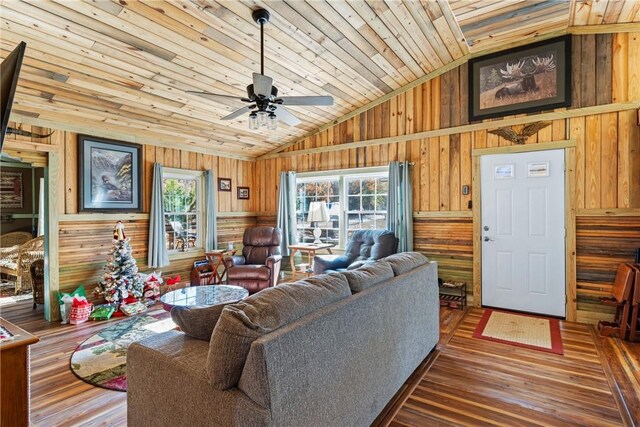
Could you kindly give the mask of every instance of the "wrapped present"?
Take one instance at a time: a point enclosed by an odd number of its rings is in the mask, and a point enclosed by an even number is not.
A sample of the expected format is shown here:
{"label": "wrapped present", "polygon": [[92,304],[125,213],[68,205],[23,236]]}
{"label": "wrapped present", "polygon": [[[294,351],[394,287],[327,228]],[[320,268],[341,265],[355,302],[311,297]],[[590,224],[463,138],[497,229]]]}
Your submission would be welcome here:
{"label": "wrapped present", "polygon": [[89,317],[90,320],[108,320],[113,315],[116,310],[116,306],[111,304],[105,304],[101,305],[95,306],[92,312]]}
{"label": "wrapped present", "polygon": [[121,305],[120,310],[123,314],[127,316],[131,316],[139,314],[143,312],[147,309],[147,307],[144,303],[140,302],[133,302],[135,303]]}
{"label": "wrapped present", "polygon": [[85,291],[83,286],[80,286],[72,292],[68,293],[57,293],[57,297],[60,305],[61,321],[62,324],[66,324],[69,323],[72,306],[73,299],[76,297],[83,297],[86,301],[86,296]]}
{"label": "wrapped present", "polygon": [[72,306],[70,312],[69,322],[72,324],[79,324],[87,321],[93,309],[93,305],[87,301],[85,297],[74,297],[72,302]]}

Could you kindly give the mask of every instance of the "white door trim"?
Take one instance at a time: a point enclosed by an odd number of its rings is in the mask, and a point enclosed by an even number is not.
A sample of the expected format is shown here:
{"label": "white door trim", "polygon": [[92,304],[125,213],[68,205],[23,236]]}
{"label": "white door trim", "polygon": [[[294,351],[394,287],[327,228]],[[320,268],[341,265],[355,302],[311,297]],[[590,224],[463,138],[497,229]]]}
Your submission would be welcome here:
{"label": "white door trim", "polygon": [[495,154],[515,152],[522,152],[564,148],[565,152],[565,219],[566,237],[565,241],[566,295],[566,321],[577,321],[576,274],[576,244],[575,237],[576,199],[575,195],[576,181],[576,155],[575,150],[576,140],[565,140],[552,142],[517,146],[499,147],[473,150],[472,157],[472,195],[473,217],[473,305],[481,308],[482,294],[482,257],[481,241],[482,237],[480,181],[480,156],[486,154]]}

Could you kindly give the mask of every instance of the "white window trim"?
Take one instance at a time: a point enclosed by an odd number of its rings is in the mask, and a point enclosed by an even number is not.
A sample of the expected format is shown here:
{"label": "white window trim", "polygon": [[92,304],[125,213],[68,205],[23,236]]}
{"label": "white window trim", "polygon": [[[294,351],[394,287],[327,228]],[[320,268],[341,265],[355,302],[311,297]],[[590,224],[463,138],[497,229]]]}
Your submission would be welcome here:
{"label": "white window trim", "polygon": [[[196,217],[198,225],[197,239],[193,248],[187,248],[186,252],[203,251],[204,249],[203,240],[206,230],[206,225],[203,221],[203,214],[205,205],[204,180],[204,172],[202,171],[174,168],[169,168],[165,167],[163,170],[163,179],[192,179],[196,178],[196,191],[198,196],[196,203]],[[183,253],[184,251],[177,249],[168,250],[169,256]],[[163,216],[165,215],[164,208],[163,210]]]}
{"label": "white window trim", "polygon": [[381,166],[379,167],[374,167],[358,168],[308,172],[298,173],[296,177],[296,184],[301,183],[326,179],[336,179],[339,181],[340,195],[340,215],[339,242],[336,249],[345,249],[347,241],[347,225],[348,221],[347,214],[347,207],[348,199],[346,182],[348,178],[365,178],[375,176],[379,176],[386,173],[388,177],[389,166]]}

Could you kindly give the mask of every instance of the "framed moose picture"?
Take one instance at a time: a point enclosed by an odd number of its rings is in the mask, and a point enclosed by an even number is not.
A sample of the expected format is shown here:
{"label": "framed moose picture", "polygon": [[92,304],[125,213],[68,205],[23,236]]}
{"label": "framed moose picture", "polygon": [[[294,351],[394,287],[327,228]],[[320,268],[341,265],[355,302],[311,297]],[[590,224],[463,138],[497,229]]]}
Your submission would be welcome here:
{"label": "framed moose picture", "polygon": [[78,152],[79,210],[83,212],[141,212],[141,171],[142,157],[140,145],[83,135],[79,135],[78,140]]}
{"label": "framed moose picture", "polygon": [[469,119],[473,121],[483,119],[571,106],[571,36],[563,36],[476,58],[469,61]]}

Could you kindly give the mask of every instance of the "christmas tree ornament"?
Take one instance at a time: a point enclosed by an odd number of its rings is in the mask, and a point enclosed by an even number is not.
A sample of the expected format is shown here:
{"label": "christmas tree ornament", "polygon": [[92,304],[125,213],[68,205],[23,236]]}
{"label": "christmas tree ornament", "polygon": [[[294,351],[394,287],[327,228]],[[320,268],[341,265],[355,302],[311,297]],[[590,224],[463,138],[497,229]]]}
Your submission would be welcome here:
{"label": "christmas tree ornament", "polygon": [[119,241],[127,239],[124,233],[124,226],[122,222],[118,220],[114,228],[114,240],[118,240]]}

